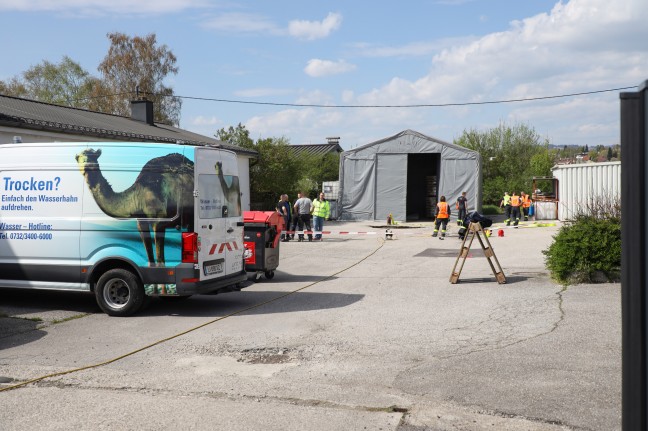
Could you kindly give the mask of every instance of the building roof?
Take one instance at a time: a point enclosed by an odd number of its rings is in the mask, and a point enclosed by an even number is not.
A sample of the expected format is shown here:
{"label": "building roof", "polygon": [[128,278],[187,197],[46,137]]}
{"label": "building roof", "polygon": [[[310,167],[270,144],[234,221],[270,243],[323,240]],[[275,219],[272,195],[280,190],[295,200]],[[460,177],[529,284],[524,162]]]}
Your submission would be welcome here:
{"label": "building roof", "polygon": [[297,145],[291,145],[290,147],[293,152],[296,156],[301,156],[305,154],[317,156],[322,156],[330,153],[334,153],[336,154],[344,151],[338,143],[329,143],[327,144],[319,144]]}
{"label": "building roof", "polygon": [[113,140],[170,143],[184,143],[196,145],[205,145],[218,146],[242,154],[256,156],[258,152],[229,144],[222,141],[168,125],[156,123],[152,125],[127,117],[45,103],[32,100],[0,95],[0,126],[12,127],[62,133],[78,136],[88,136]]}

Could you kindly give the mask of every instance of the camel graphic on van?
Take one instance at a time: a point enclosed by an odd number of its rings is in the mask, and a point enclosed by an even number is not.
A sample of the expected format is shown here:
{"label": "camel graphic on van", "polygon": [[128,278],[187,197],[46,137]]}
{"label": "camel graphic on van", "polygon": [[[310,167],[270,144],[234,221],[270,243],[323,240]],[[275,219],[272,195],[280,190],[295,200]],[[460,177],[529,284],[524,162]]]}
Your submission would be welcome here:
{"label": "camel graphic on van", "polygon": [[86,149],[75,157],[91,193],[100,209],[110,217],[117,218],[136,219],[139,232],[148,258],[149,266],[164,266],[165,262],[164,250],[165,230],[171,227],[179,227],[181,223],[193,224],[194,163],[179,153],[174,153],[151,159],[142,168],[133,185],[121,192],[115,192],[110,184],[103,175],[98,162],[102,150]]}

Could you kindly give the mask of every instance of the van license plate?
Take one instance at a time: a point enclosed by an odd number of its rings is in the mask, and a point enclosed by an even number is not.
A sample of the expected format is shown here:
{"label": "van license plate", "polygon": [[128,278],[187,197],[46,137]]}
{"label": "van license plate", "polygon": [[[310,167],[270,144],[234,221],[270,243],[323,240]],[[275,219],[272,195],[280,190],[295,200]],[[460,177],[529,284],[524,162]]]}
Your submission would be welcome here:
{"label": "van license plate", "polygon": [[211,275],[222,273],[224,270],[224,259],[219,259],[217,260],[209,261],[204,263],[204,274],[208,276]]}

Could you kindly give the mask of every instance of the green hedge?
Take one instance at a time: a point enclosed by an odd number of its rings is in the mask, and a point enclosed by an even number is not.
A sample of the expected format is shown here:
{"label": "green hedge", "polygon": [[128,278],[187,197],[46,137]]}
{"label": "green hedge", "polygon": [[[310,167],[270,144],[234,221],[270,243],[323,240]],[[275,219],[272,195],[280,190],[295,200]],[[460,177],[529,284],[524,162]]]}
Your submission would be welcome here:
{"label": "green hedge", "polygon": [[564,284],[602,281],[599,275],[604,274],[608,280],[617,280],[620,272],[621,262],[621,226],[620,219],[616,218],[603,219],[591,216],[579,216],[573,221],[563,226],[554,237],[554,241],[549,248],[543,251],[547,268],[551,271],[552,277]]}
{"label": "green hedge", "polygon": [[487,204],[482,206],[482,211],[483,215],[498,215],[502,213],[502,212],[499,207],[500,206]]}

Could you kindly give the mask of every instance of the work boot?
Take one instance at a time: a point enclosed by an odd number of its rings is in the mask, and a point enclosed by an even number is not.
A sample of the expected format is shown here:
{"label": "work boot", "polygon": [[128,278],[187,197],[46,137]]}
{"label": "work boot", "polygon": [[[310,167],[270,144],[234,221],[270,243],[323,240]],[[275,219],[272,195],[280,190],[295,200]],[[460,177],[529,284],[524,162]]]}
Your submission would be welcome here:
{"label": "work boot", "polygon": [[506,226],[510,226],[510,221],[507,221]]}
{"label": "work boot", "polygon": [[435,231],[432,235],[432,237],[437,237],[438,233],[436,232]]}

